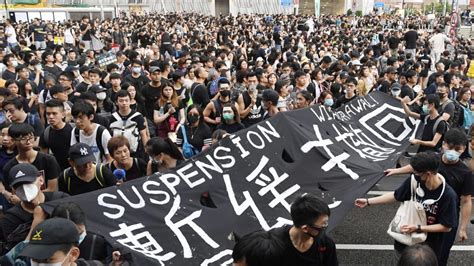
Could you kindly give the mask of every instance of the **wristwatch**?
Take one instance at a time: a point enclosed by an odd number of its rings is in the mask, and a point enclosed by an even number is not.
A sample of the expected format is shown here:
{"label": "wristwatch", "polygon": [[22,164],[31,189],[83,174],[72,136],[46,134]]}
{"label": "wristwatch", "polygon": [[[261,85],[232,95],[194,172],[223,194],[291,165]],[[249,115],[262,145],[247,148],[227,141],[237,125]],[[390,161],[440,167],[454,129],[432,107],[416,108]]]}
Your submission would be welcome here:
{"label": "wristwatch", "polygon": [[422,233],[421,227],[422,226],[418,224],[417,226],[416,233]]}

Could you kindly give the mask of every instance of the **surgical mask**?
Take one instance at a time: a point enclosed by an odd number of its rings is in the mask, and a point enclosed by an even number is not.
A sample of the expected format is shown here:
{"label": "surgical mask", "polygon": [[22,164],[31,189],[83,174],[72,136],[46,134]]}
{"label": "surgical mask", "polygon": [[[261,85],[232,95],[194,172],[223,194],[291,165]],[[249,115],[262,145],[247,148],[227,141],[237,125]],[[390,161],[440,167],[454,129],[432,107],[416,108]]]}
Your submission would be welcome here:
{"label": "surgical mask", "polygon": [[14,60],[13,62],[12,60],[12,66],[16,68],[18,65],[18,61]]}
{"label": "surgical mask", "polygon": [[50,263],[40,263],[36,262],[31,259],[30,258],[30,262],[31,266],[62,266],[69,256],[69,255],[71,251],[72,250],[70,250],[65,257],[62,262]]}
{"label": "surgical mask", "polygon": [[64,56],[66,53],[65,51],[60,51],[60,54]]}
{"label": "surgical mask", "polygon": [[334,104],[334,100],[331,98],[329,99],[325,99],[324,101],[324,105],[328,107],[330,107]]}
{"label": "surgical mask", "polygon": [[442,93],[437,93],[440,99],[444,98],[444,95],[446,94]]}
{"label": "surgical mask", "polygon": [[391,91],[392,95],[392,96],[397,97],[401,94],[401,90],[393,90]]}
{"label": "surgical mask", "polygon": [[223,116],[224,120],[232,120],[234,118],[234,114],[232,113],[224,113]]}
{"label": "surgical mask", "polygon": [[39,191],[38,186],[34,183],[27,183],[29,184],[24,184],[15,189],[15,193],[22,201],[26,202],[30,202],[38,195]]}
{"label": "surgical mask", "polygon": [[423,105],[422,108],[422,112],[426,114],[430,112],[429,111],[428,105]]}
{"label": "surgical mask", "polygon": [[453,150],[446,150],[444,154],[446,159],[449,161],[453,162],[459,160],[460,155],[461,154]]}
{"label": "surgical mask", "polygon": [[220,91],[220,95],[223,97],[229,97],[231,93],[230,90],[222,90],[224,91]]}
{"label": "surgical mask", "polygon": [[83,242],[87,234],[85,230],[84,232],[80,234],[79,239],[78,241],[79,245]]}
{"label": "surgical mask", "polygon": [[197,115],[189,115],[188,114],[187,119],[190,123],[194,123],[198,121],[199,120],[199,116]]}
{"label": "surgical mask", "polygon": [[107,99],[106,98],[106,92],[100,92],[96,94],[97,99],[102,101],[103,100]]}
{"label": "surgical mask", "polygon": [[133,67],[132,70],[135,74],[137,74],[141,73],[141,67]]}

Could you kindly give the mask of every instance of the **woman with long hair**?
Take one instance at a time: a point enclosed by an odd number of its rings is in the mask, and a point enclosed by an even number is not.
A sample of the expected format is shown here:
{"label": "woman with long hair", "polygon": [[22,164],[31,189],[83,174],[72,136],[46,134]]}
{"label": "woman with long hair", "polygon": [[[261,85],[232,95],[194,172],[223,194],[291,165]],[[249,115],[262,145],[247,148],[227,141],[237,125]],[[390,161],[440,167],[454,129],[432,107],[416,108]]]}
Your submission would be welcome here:
{"label": "woman with long hair", "polygon": [[179,129],[177,135],[176,143],[179,147],[183,146],[184,139],[183,130],[186,134],[186,138],[189,143],[199,152],[211,145],[212,140],[211,138],[212,132],[210,128],[204,121],[204,117],[203,112],[199,105],[194,104],[187,107],[187,119],[185,125],[181,125],[185,129]]}
{"label": "woman with long hair", "polygon": [[372,74],[370,68],[367,66],[363,66],[365,67],[362,67],[359,74],[359,78],[357,86],[358,91],[361,96],[367,95],[372,89],[373,88],[375,83],[375,79]]}
{"label": "woman with long hair", "polygon": [[164,172],[175,168],[184,161],[183,155],[176,145],[171,139],[167,138],[153,137],[147,142],[146,147],[147,154],[153,159],[148,162],[147,169],[147,175],[151,175],[157,172]]}
{"label": "woman with long hair", "polygon": [[168,84],[161,87],[161,95],[159,100],[157,101],[154,112],[154,122],[157,126],[157,136],[164,138],[169,137],[173,140],[175,140],[179,125],[185,123],[185,117],[184,104],[179,98],[176,91],[172,85]]}
{"label": "woman with long hair", "polygon": [[235,108],[235,104],[229,103],[227,103],[223,105],[222,114],[222,118],[220,123],[217,127],[216,130],[223,130],[228,133],[231,134],[245,128],[245,126],[241,123],[240,118],[239,111],[238,113],[236,106]]}

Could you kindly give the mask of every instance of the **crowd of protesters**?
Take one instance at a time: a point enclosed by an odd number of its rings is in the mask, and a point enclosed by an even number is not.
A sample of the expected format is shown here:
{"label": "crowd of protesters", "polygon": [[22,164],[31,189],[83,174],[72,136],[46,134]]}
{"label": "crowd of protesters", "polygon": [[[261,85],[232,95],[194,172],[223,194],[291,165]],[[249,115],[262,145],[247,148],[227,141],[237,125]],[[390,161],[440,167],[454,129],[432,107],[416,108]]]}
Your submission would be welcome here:
{"label": "crowd of protesters", "polygon": [[[302,17],[283,15],[240,15],[236,17],[213,17],[194,14],[167,14],[127,15],[121,14],[120,18],[101,20],[85,17],[80,21],[57,23],[35,19],[30,23],[6,20],[0,30],[0,120],[1,138],[0,161],[0,187],[3,216],[0,220],[0,238],[3,243],[4,261],[14,258],[19,248],[35,263],[44,262],[94,260],[104,263],[121,263],[122,259],[102,238],[86,234],[83,211],[76,205],[60,206],[56,214],[46,214],[39,206],[44,202],[92,191],[174,168],[227,136],[284,112],[320,104],[331,110],[374,91],[386,93],[401,102],[407,115],[421,120],[425,126],[421,138],[412,140],[419,152],[406,167],[386,170],[387,174],[415,173],[427,193],[418,197],[438,197],[441,180],[446,180],[447,191],[440,201],[442,212],[430,214],[429,225],[405,228],[406,232],[424,231],[433,236],[426,240],[437,256],[439,265],[446,264],[450,249],[457,235],[462,240],[467,239],[466,227],[471,213],[472,176],[470,167],[471,104],[474,100],[474,86],[467,77],[474,51],[470,41],[445,36],[445,19],[428,20],[424,17],[402,17],[391,15]],[[298,201],[309,201],[292,206],[293,227],[275,232],[255,233],[255,238],[269,241],[275,237],[283,241],[270,244],[276,248],[293,245],[293,249],[282,253],[299,265],[337,265],[334,242],[323,234],[330,212],[314,197],[303,197]],[[57,258],[49,251],[41,252],[42,240],[32,235],[34,226],[46,226],[43,232],[68,239]],[[246,247],[259,244],[252,237],[244,237],[233,259],[250,265],[263,265],[262,258]],[[361,207],[406,199],[409,183],[405,182],[396,192],[379,199],[357,199],[356,206]],[[48,216],[69,218],[78,229],[78,236],[47,228],[67,227],[67,221],[56,218],[40,223]],[[318,255],[321,237],[328,245],[326,256]],[[87,252],[90,245],[98,245],[98,252]],[[396,250],[402,252],[404,246],[396,245]],[[259,260],[251,264],[252,256]]]}

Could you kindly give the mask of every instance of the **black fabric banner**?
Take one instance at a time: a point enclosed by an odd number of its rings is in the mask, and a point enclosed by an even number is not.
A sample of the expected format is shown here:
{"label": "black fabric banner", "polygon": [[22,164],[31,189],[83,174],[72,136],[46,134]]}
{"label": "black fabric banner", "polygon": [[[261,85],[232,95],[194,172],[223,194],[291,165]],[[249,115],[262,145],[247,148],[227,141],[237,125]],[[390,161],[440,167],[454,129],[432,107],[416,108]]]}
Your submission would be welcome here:
{"label": "black fabric banner", "polygon": [[[414,135],[416,125],[413,120],[407,119],[399,102],[386,94],[375,92],[365,97],[356,99],[332,113],[320,105],[306,109],[282,113],[269,120],[242,131],[200,154],[173,171],[128,182],[119,187],[112,187],[63,200],[78,202],[87,214],[88,230],[102,235],[118,247],[131,252],[135,265],[163,264],[170,265],[213,265],[231,262],[231,250],[234,244],[230,238],[232,232],[241,235],[263,228],[267,229],[292,223],[289,213],[290,204],[295,197],[304,193],[314,193],[326,201],[331,208],[330,229],[336,227],[353,206],[354,199],[363,195],[383,177],[383,170],[394,166],[397,159],[409,144],[408,139]],[[59,202],[49,203],[54,206]]]}

